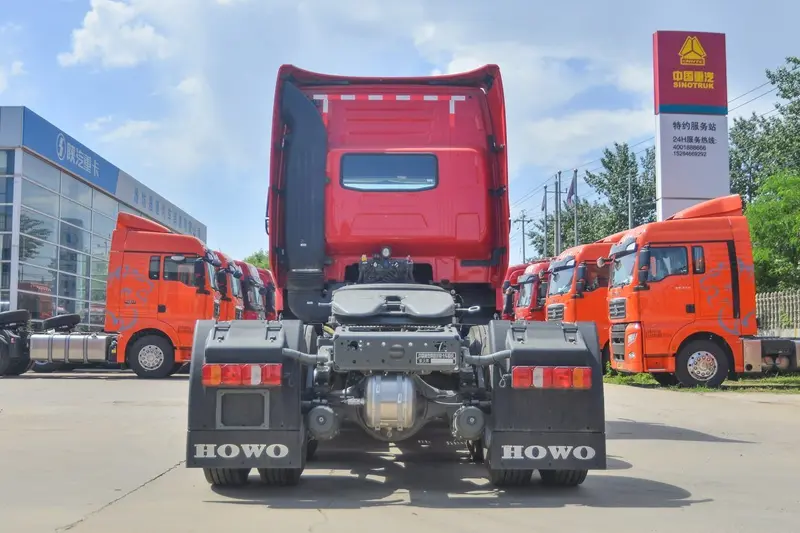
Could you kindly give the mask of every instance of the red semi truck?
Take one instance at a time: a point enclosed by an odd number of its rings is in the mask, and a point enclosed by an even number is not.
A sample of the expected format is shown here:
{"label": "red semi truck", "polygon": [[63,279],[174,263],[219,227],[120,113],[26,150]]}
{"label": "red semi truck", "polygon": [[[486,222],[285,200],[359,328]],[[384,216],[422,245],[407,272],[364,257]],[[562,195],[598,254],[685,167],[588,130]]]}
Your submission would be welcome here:
{"label": "red semi truck", "polygon": [[210,485],[243,485],[255,468],[264,484],[296,485],[319,443],[335,440],[363,443],[364,434],[378,444],[425,437],[434,448],[458,440],[468,449],[473,460],[484,464],[490,481],[499,486],[528,484],[537,469],[546,485],[576,486],[584,482],[589,470],[606,468],[604,396],[596,327],[593,323],[499,321],[509,246],[509,209],[504,95],[499,67],[491,64],[471,72],[434,77],[364,78],[319,74],[285,64],[279,71],[274,103],[267,222],[270,263],[284,298],[282,322],[200,320],[196,330],[189,385],[186,467],[202,469]]}
{"label": "red semi truck", "polygon": [[0,375],[18,375],[26,371],[32,362],[59,363],[71,366],[112,363],[131,368],[141,378],[163,378],[175,373],[186,362],[190,360],[195,326],[198,320],[214,320],[219,317],[219,294],[214,270],[221,265],[219,258],[196,237],[174,233],[158,223],[126,213],[120,213],[112,237],[109,258],[105,325],[104,332],[78,332],[73,330],[82,319],[78,314],[56,315],[42,321],[30,321],[30,312],[24,309],[0,313]]}
{"label": "red semi truck", "polygon": [[515,320],[536,321],[546,321],[545,308],[548,284],[548,271],[551,259],[542,259],[533,262],[527,266],[523,273],[517,278],[518,294],[514,314]]}
{"label": "red semi truck", "polygon": [[238,267],[243,274],[240,281],[243,298],[243,319],[248,320],[264,320],[266,317],[266,312],[265,301],[266,289],[265,285],[255,266],[240,260],[234,260],[234,264]]}

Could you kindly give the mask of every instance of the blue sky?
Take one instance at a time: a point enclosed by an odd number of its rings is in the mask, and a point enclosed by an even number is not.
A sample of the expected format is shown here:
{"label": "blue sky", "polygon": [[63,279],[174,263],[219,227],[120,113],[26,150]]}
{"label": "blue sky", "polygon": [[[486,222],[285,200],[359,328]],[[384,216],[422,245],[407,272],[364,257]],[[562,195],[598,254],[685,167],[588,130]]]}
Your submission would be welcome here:
{"label": "blue sky", "polygon": [[[558,170],[594,170],[602,148],[616,141],[643,142],[636,150],[651,146],[655,128],[652,107],[651,37],[654,30],[679,29],[728,33],[729,95],[731,99],[765,82],[764,69],[779,66],[787,55],[799,53],[793,22],[800,13],[800,5],[772,0],[736,5],[718,0],[687,4],[685,9],[626,0],[615,2],[612,10],[593,0],[574,0],[566,11],[560,4],[514,0],[469,3],[452,0],[406,0],[397,3],[378,0],[47,0],[24,2],[5,1],[0,16],[0,105],[26,105],[128,173],[171,200],[208,226],[208,243],[239,258],[267,245],[263,222],[268,168],[268,148],[275,74],[279,64],[288,63],[323,72],[395,75],[464,71],[486,63],[498,63],[503,71],[508,106],[509,154],[512,163],[511,200],[514,217],[524,208],[533,217],[541,216],[542,186]],[[774,100],[769,94],[731,113],[737,115],[769,111]],[[522,257],[519,234],[512,237],[512,261]],[[593,198],[581,181],[582,197]],[[223,197],[229,210],[217,209]]]}

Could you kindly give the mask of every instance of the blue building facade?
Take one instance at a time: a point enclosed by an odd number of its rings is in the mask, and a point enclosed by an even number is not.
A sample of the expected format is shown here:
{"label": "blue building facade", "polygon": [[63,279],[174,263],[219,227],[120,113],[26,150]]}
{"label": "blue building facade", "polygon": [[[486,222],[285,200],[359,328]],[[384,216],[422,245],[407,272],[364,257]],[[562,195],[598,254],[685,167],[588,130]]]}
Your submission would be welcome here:
{"label": "blue building facade", "polygon": [[206,242],[207,227],[177,206],[115,166],[26,107],[0,107],[0,284],[0,306],[12,309],[28,309],[34,318],[45,318],[56,314],[76,313],[82,316],[82,330],[102,330],[105,317],[106,283],[111,235],[119,212],[129,212],[158,222],[177,232],[193,235]]}

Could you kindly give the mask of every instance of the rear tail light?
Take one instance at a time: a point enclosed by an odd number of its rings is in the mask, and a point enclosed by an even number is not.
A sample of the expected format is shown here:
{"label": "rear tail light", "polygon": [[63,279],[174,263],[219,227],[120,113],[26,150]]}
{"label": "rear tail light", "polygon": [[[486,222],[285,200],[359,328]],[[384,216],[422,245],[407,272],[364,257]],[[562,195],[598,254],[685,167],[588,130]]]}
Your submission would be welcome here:
{"label": "rear tail light", "polygon": [[204,364],[202,368],[202,382],[204,386],[281,386],[282,364]]}
{"label": "rear tail light", "polygon": [[531,366],[514,366],[511,375],[512,389],[578,389],[583,390],[590,389],[592,385],[592,371],[590,367],[553,367]]}

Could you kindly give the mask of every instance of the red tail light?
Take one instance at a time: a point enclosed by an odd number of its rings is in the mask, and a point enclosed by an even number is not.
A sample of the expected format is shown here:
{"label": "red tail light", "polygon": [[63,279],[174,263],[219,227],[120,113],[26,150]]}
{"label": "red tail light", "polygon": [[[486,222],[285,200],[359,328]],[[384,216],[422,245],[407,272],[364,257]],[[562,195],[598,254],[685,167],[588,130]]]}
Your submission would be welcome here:
{"label": "red tail light", "polygon": [[553,367],[531,366],[514,366],[511,374],[512,388],[517,389],[579,389],[583,390],[590,389],[592,384],[591,367]]}
{"label": "red tail light", "polygon": [[202,382],[204,386],[281,386],[282,364],[204,364],[202,368]]}

